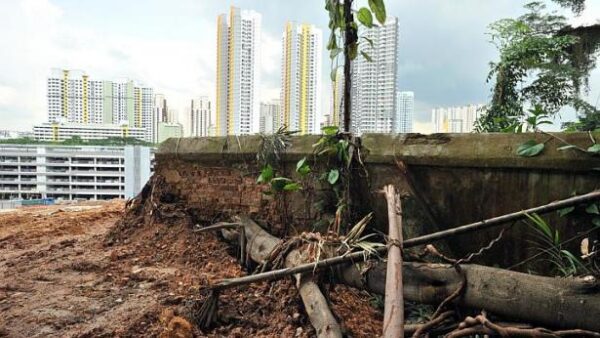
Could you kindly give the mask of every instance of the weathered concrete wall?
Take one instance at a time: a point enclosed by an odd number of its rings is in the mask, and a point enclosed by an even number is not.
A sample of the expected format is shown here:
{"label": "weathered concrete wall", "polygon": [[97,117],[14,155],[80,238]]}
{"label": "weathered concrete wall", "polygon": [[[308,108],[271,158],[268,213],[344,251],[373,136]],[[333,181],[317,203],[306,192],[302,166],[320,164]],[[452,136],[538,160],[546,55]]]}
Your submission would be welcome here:
{"label": "weathered concrete wall", "polygon": [[[558,151],[561,142],[542,134],[440,134],[432,135],[407,134],[403,135],[366,135],[361,138],[363,149],[363,160],[368,175],[355,175],[355,200],[359,214],[374,210],[376,215],[376,227],[386,230],[386,214],[384,198],[378,192],[384,184],[393,183],[404,196],[404,224],[407,238],[539,205],[570,196],[574,193],[584,193],[600,188],[600,171],[594,169],[600,167],[600,158],[570,150]],[[189,205],[207,220],[224,213],[246,212],[274,230],[281,230],[281,220],[287,217],[299,229],[309,229],[313,218],[322,217],[307,205],[305,193],[290,193],[286,209],[271,197],[261,193],[265,188],[255,183],[258,173],[255,158],[261,142],[260,136],[221,138],[171,139],[164,143],[157,154],[156,172],[165,176],[176,194],[187,200]],[[529,255],[530,232],[523,224],[516,224],[497,246],[482,258],[484,263],[494,262],[507,266]],[[317,136],[294,138],[283,159],[282,171],[291,177],[297,160],[312,153]],[[456,257],[475,251],[497,235],[499,230],[495,229],[472,235],[464,235],[447,243]],[[518,145],[532,138],[546,142],[544,153],[531,159],[515,155]],[[564,239],[586,228],[553,214],[548,217],[549,222],[561,228]],[[410,191],[406,178],[397,167],[396,161],[404,162],[425,205],[420,205]],[[585,147],[591,144],[587,133],[558,134],[571,143]],[[430,210],[434,224],[427,215],[426,209]],[[282,216],[284,208],[289,212]]]}

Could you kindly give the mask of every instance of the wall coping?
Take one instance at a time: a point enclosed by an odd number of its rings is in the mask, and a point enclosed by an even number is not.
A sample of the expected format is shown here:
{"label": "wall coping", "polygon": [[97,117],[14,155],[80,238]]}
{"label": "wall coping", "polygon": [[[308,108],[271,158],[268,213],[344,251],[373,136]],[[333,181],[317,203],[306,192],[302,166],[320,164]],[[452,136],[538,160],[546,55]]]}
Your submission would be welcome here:
{"label": "wall coping", "polygon": [[[394,164],[397,159],[409,165],[452,167],[503,168],[520,168],[577,171],[587,171],[600,169],[600,157],[582,153],[573,149],[562,151],[557,150],[563,143],[557,139],[542,133],[524,133],[516,134],[500,133],[466,134],[365,134],[360,139],[363,146],[363,163],[368,164]],[[157,160],[179,159],[201,163],[212,164],[216,162],[227,163],[245,161],[254,159],[262,141],[259,135],[242,136],[187,138],[171,138],[161,144],[156,154]],[[320,135],[292,136],[291,144],[284,157],[284,161],[295,161],[314,152],[312,146],[319,139]],[[538,156],[529,158],[518,156],[516,150],[520,144],[531,139],[546,143],[544,151]],[[592,143],[589,133],[552,133],[570,143],[587,149]],[[594,132],[593,137],[600,142],[600,132]]]}

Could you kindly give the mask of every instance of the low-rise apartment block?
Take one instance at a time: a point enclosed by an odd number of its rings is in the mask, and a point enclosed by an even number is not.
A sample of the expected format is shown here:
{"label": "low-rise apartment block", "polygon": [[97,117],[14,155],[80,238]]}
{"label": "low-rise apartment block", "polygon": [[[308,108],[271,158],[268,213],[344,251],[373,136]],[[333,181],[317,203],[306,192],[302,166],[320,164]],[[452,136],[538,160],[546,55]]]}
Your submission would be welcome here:
{"label": "low-rise apartment block", "polygon": [[53,198],[66,200],[83,199],[97,199],[132,198],[139,192],[151,175],[153,152],[151,148],[142,146],[71,146],[49,145],[6,145],[0,145],[0,200],[46,198]]}

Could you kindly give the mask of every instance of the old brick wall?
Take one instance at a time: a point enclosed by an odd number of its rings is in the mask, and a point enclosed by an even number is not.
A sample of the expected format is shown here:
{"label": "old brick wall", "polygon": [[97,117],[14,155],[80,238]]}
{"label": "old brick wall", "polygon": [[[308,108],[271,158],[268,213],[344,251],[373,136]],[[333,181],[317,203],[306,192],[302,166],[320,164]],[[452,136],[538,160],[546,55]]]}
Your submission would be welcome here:
{"label": "old brick wall", "polygon": [[184,200],[200,221],[211,222],[220,217],[241,213],[250,215],[262,223],[271,227],[276,226],[279,222],[279,216],[276,211],[276,202],[271,196],[263,194],[264,187],[256,183],[256,176],[245,169],[190,162],[178,159],[171,159],[163,162],[159,162],[156,168],[156,174],[162,175],[173,193]]}
{"label": "old brick wall", "polygon": [[[360,216],[372,211],[376,214],[373,226],[385,232],[387,228],[387,215],[385,201],[379,191],[386,184],[394,184],[403,195],[405,239],[544,204],[570,196],[574,193],[582,194],[600,188],[600,158],[574,151],[557,151],[562,143],[540,134],[459,134],[429,135],[407,134],[403,135],[367,135],[362,137],[362,159],[364,166],[353,177],[354,211]],[[284,224],[290,224],[298,231],[311,230],[315,222],[326,218],[308,209],[314,200],[306,199],[306,191],[286,194],[285,206],[261,191],[268,188],[255,183],[259,171],[254,160],[262,140],[258,137],[173,139],[164,142],[156,156],[156,173],[165,177],[174,194],[185,200],[201,221],[210,222],[221,215],[240,213],[248,214],[274,233],[281,234]],[[502,241],[480,258],[480,262],[509,266],[531,255],[530,232],[526,225],[520,223],[504,236]],[[317,136],[295,137],[282,159],[281,175],[294,178],[295,163],[302,157],[313,158],[312,153]],[[464,235],[446,243],[456,257],[475,251],[498,235],[499,229],[492,229],[474,234]],[[546,219],[568,238],[587,226],[553,214],[545,215]],[[546,150],[539,156],[528,159],[514,154],[518,145],[532,138],[546,143]],[[396,165],[396,161],[403,161],[414,178],[414,186],[427,206],[421,205],[413,195],[406,179]],[[560,134],[568,142],[587,148],[591,142],[587,133]]]}

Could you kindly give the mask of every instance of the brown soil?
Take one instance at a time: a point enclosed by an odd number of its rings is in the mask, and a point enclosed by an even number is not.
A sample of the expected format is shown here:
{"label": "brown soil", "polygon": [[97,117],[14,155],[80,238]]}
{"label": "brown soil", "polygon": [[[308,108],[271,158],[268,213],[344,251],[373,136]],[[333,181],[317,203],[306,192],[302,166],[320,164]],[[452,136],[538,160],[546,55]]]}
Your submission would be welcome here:
{"label": "brown soil", "polygon": [[[219,298],[219,324],[209,332],[200,332],[187,321],[190,305],[204,299],[201,288],[219,279],[245,275],[235,256],[235,251],[212,234],[197,234],[192,231],[193,221],[181,204],[160,202],[160,209],[153,200],[144,207],[135,204],[127,206],[121,200],[104,203],[90,203],[66,206],[31,207],[0,214],[0,337],[221,337],[309,337],[315,334],[304,313],[302,303],[291,280],[245,286],[225,291]],[[369,295],[340,286],[327,291],[334,311],[349,336],[358,337],[378,336],[381,326],[381,314],[371,306]]]}

